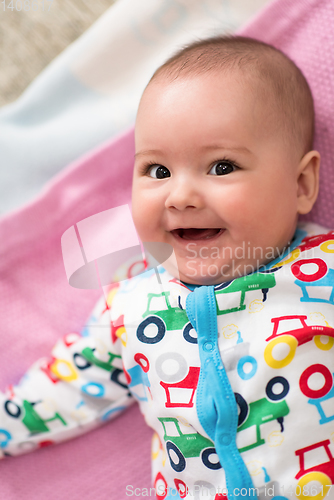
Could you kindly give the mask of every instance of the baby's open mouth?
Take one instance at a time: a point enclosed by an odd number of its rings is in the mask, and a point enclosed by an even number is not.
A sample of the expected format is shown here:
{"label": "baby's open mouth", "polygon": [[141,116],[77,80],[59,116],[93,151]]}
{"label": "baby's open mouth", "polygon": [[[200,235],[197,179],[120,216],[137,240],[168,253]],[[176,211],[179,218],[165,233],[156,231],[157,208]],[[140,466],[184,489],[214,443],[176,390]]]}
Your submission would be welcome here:
{"label": "baby's open mouth", "polygon": [[179,228],[171,231],[171,233],[175,236],[182,239],[187,240],[206,240],[211,239],[215,237],[224,231],[224,229],[218,228]]}

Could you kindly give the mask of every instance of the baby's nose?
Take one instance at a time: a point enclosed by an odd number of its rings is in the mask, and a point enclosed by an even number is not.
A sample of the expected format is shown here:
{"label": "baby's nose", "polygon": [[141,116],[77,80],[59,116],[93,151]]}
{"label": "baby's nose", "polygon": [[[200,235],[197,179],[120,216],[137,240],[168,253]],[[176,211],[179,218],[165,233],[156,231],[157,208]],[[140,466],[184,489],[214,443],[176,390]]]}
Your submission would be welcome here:
{"label": "baby's nose", "polygon": [[187,208],[202,208],[204,204],[203,199],[201,192],[200,186],[194,182],[188,180],[184,182],[176,182],[170,186],[170,190],[166,199],[165,207],[169,209],[172,208],[179,210],[183,210]]}

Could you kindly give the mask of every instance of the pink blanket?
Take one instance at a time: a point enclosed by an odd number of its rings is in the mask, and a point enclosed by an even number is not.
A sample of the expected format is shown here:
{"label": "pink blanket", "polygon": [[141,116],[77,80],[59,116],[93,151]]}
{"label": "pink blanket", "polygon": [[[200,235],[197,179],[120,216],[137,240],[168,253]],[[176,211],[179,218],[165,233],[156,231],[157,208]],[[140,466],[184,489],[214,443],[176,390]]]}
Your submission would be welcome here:
{"label": "pink blanket", "polygon": [[[133,132],[131,131],[79,160],[69,167],[50,184],[36,201],[25,208],[4,218],[0,223],[1,256],[0,261],[1,325],[0,332],[2,349],[1,354],[0,386],[2,391],[8,383],[16,383],[28,367],[39,357],[47,355],[55,341],[64,333],[80,330],[100,292],[70,288],[67,282],[61,255],[60,238],[64,231],[76,222],[109,208],[129,203],[133,155]],[[110,424],[73,441],[13,459],[4,460],[1,464],[1,498],[8,500],[25,498],[37,500],[80,499],[96,498],[100,500],[126,499],[126,485],[141,488],[150,487],[150,432],[143,422],[137,408],[133,408]],[[332,0],[275,0],[244,29],[242,33],[274,44],[291,56],[304,72],[313,90],[316,109],[316,147],[322,155],[321,189],[319,199],[311,217],[324,225],[334,227],[334,205],[332,193],[334,186],[334,170],[331,164],[334,153],[334,59],[332,36],[334,21],[334,5]]]}

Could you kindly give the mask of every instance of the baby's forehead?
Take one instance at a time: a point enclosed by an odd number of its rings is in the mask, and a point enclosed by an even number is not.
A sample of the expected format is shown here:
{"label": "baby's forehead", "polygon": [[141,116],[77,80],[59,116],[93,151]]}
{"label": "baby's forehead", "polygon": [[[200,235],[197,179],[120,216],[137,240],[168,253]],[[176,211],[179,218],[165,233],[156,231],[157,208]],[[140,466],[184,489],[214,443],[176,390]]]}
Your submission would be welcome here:
{"label": "baby's forehead", "polygon": [[[215,93],[221,94],[228,91],[228,89],[232,87],[235,93],[253,95],[255,90],[260,84],[260,77],[254,78],[237,70],[222,71],[214,69],[205,73],[180,75],[177,79],[173,78],[165,74],[160,75],[148,84],[143,93],[140,103],[139,108],[144,105],[150,104],[151,100],[159,96],[163,99],[167,91],[170,98],[173,88],[182,88],[186,96],[189,87],[196,86],[199,97]],[[217,81],[220,84],[217,86]]]}
{"label": "baby's forehead", "polygon": [[[274,102],[277,98],[273,87],[275,87],[274,83],[275,77],[272,70],[272,61],[264,57],[260,68],[258,58],[256,63],[245,66],[234,65],[223,67],[214,67],[210,68],[206,71],[195,71],[183,72],[176,76],[166,71],[158,72],[156,76],[151,80],[145,89],[140,104],[147,103],[156,92],[160,92],[161,95],[170,88],[179,83],[184,84],[186,93],[187,83],[194,81],[201,81],[206,84],[199,88],[204,95],[217,89],[216,82],[217,77],[222,82],[222,86],[231,84],[240,95],[248,92],[249,98],[254,98],[266,88],[266,101],[272,100]],[[290,68],[282,68],[280,70],[281,78],[291,79]],[[219,88],[219,92],[225,89]]]}
{"label": "baby's forehead", "polygon": [[201,92],[213,92],[212,83],[210,75],[214,74],[219,75],[222,80],[227,78],[235,81],[235,89],[244,95],[248,93],[250,99],[254,99],[254,107],[260,104],[268,117],[275,117],[276,125],[285,134],[287,143],[300,144],[304,154],[312,148],[314,123],[314,114],[312,94],[304,75],[291,60],[275,48],[250,39],[245,39],[241,37],[234,40],[216,39],[192,46],[181,51],[157,69],[145,90],[139,108],[146,106],[158,88],[162,96],[164,91],[178,81],[184,81],[195,78],[205,79],[206,85]]}
{"label": "baby's forehead", "polygon": [[[245,109],[252,108],[253,113],[259,117],[259,111],[263,120],[266,110],[274,107],[275,99],[274,94],[267,89],[265,99],[264,98],[263,79],[255,72],[247,72],[243,71],[239,68],[230,68],[226,70],[213,69],[205,73],[180,75],[180,77],[172,79],[169,74],[162,74],[157,78],[150,82],[143,94],[137,114],[136,126],[137,130],[141,125],[141,121],[138,117],[154,115],[154,119],[158,119],[157,115],[160,111],[160,102],[166,99],[167,95],[170,106],[177,110],[179,114],[189,111],[183,103],[195,87],[195,92],[194,107],[190,110],[193,111],[196,107],[197,103],[205,103],[207,100],[211,106],[212,101],[218,104],[223,100],[236,105],[242,101],[245,105]],[[207,107],[207,113],[215,110],[214,104],[213,108]],[[198,122],[198,128],[202,124]],[[191,113],[188,118],[191,119]],[[159,106],[155,106],[157,102]]]}
{"label": "baby's forehead", "polygon": [[[223,71],[214,69],[205,73],[180,75],[179,78],[173,79],[167,74],[161,74],[148,85],[143,95],[138,111],[136,123],[136,146],[144,138],[145,142],[153,143],[156,133],[154,124],[164,121],[166,126],[178,124],[181,120],[186,128],[193,128],[193,123],[207,135],[211,131],[214,135],[229,116],[244,130],[248,128],[255,129],[266,128],[268,132],[273,133],[271,114],[269,120],[266,116],[266,110],[274,106],[268,103],[272,96],[262,99],[263,92],[259,91],[260,84],[258,75],[252,75],[246,74],[238,68],[233,68]],[[274,123],[276,133],[277,119]],[[171,138],[173,143],[175,138]]]}

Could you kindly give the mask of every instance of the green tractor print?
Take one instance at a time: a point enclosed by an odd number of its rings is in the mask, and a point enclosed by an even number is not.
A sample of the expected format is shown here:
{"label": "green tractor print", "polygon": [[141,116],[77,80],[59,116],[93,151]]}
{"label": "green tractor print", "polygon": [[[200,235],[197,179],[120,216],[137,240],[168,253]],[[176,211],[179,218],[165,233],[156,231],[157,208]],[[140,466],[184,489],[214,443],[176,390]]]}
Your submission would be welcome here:
{"label": "green tractor print", "polygon": [[[240,409],[237,432],[239,433],[251,427],[255,426],[256,432],[256,441],[244,447],[239,448],[239,452],[242,453],[259,446],[265,443],[265,439],[261,438],[261,425],[269,422],[275,420],[280,424],[280,431],[284,433],[284,417],[289,414],[289,408],[284,398],[285,398],[289,391],[289,383],[283,376],[278,376],[271,379],[268,383],[266,389],[266,397],[250,403],[249,405],[240,394],[235,393],[236,401]],[[276,384],[280,384],[282,388],[281,392],[278,394],[273,391],[273,388]]]}
{"label": "green tractor print", "polygon": [[23,406],[22,408],[17,404],[10,400],[7,400],[4,406],[6,413],[10,416],[14,418],[21,418],[22,422],[29,431],[31,436],[34,435],[46,432],[50,432],[50,428],[45,423],[53,421],[57,419],[65,426],[67,425],[66,421],[62,417],[57,411],[52,418],[44,419],[35,411],[34,406],[41,401],[31,402],[23,399]]}
{"label": "green tractor print", "polygon": [[[261,290],[263,295],[263,302],[266,301],[269,289],[275,287],[276,283],[274,272],[281,268],[276,268],[266,272],[259,272],[244,276],[215,287],[215,292],[217,308],[217,315],[221,315],[243,310],[246,308],[245,301],[246,292],[251,291]],[[240,298],[239,305],[232,307],[220,308],[220,303],[223,299],[225,304],[229,297],[222,297],[220,301],[220,294],[226,294],[235,293],[240,291]]]}
{"label": "green tractor print", "polygon": [[[164,440],[166,443],[166,450],[171,466],[175,472],[182,472],[186,466],[186,458],[201,457],[203,463],[207,468],[215,470],[220,469],[221,465],[219,461],[211,461],[210,459],[211,455],[216,455],[216,451],[214,447],[214,443],[209,439],[201,435],[195,431],[190,433],[182,433],[179,422],[177,418],[169,417],[158,418],[164,429]],[[187,427],[191,427],[187,423]],[[169,428],[171,432],[168,431]]]}
{"label": "green tractor print", "polygon": [[[147,308],[143,315],[144,320],[139,325],[137,329],[137,338],[142,342],[148,344],[154,344],[160,342],[165,335],[166,331],[178,330],[182,329],[185,340],[191,343],[197,343],[197,338],[190,335],[190,332],[193,328],[188,318],[185,310],[180,307],[172,307],[169,299],[170,291],[169,291],[158,294],[148,293],[148,301]],[[150,309],[152,299],[163,297],[166,306],[165,309]],[[152,325],[155,325],[157,330],[155,336],[149,336],[148,333]]]}

